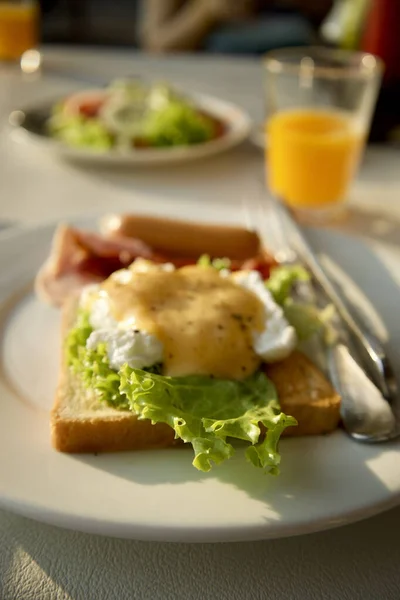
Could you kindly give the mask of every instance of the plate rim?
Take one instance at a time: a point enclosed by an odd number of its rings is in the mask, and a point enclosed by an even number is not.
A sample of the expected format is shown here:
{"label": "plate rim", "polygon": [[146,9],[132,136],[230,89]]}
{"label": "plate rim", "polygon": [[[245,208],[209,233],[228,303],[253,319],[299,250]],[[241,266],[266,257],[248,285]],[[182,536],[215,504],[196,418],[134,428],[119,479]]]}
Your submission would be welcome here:
{"label": "plate rim", "polygon": [[229,543],[258,541],[291,538],[315,533],[324,532],[360,522],[388,511],[400,505],[400,492],[388,498],[367,507],[358,508],[348,512],[344,515],[339,512],[323,519],[313,518],[300,526],[298,523],[283,525],[276,525],[272,521],[267,527],[262,527],[258,524],[242,526],[216,527],[179,527],[166,525],[161,529],[156,525],[120,522],[100,521],[94,518],[68,514],[54,509],[44,509],[40,506],[15,499],[11,496],[7,497],[0,496],[0,508],[9,511],[14,514],[49,525],[83,533],[121,539],[129,539],[138,541],[199,544],[204,543]]}

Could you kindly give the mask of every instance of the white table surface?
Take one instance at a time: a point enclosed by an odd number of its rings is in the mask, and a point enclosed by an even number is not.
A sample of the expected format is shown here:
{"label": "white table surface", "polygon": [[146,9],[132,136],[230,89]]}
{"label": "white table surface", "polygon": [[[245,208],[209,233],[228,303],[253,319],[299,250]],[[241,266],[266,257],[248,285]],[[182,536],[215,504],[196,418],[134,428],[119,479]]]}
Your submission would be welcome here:
{"label": "white table surface", "polygon": [[[0,510],[0,600],[28,600],[221,599],[282,599],[387,600],[400,598],[400,544],[398,540],[400,512],[398,508],[366,521],[331,531],[294,538],[254,543],[202,545],[152,543],[110,539],[54,528]],[[179,204],[183,216],[189,212],[192,203],[211,203],[223,210],[235,210],[252,188],[253,182],[263,174],[262,154],[248,143],[222,156],[180,167],[128,170],[78,168],[56,161],[41,152],[12,144],[3,132],[0,137],[0,219],[14,219],[28,224],[86,213],[134,208],[137,203],[155,203],[161,211],[167,211],[170,203]],[[23,79],[11,66],[0,65],[0,117],[4,123],[9,110],[34,100],[53,95],[81,86],[85,78],[96,84],[116,76],[143,74],[183,83],[195,91],[213,94],[243,105],[255,119],[261,119],[263,110],[260,64],[254,60],[188,57],[149,58],[122,51],[93,52],[50,48],[45,51],[45,68],[43,77]],[[374,148],[368,149],[361,172],[352,192],[352,209],[348,221],[340,226],[357,234],[378,238],[388,244],[400,246],[400,153],[397,148]]]}

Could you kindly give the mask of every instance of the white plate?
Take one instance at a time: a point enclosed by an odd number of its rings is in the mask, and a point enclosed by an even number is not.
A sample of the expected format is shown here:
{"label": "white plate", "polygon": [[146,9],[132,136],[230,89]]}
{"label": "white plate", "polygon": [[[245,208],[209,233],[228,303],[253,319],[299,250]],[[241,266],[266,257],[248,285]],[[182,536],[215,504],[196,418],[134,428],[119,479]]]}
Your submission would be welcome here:
{"label": "white plate", "polygon": [[218,139],[203,143],[186,147],[154,148],[123,150],[114,149],[107,152],[97,153],[87,149],[73,148],[58,140],[52,138],[43,133],[43,122],[50,114],[51,107],[55,101],[35,105],[30,107],[24,107],[23,111],[15,111],[10,117],[10,122],[14,124],[23,121],[11,130],[11,137],[16,142],[32,144],[38,146],[69,160],[89,162],[93,164],[138,165],[152,165],[170,163],[180,163],[212,156],[228,150],[244,141],[249,135],[251,128],[251,120],[248,114],[241,108],[224,100],[201,94],[192,94],[191,97],[198,107],[211,115],[221,119],[227,127],[225,134]]}
{"label": "white plate", "polygon": [[[59,362],[59,313],[39,303],[32,294],[24,290],[48,252],[53,230],[51,226],[0,235],[0,301],[2,364],[0,390],[0,505],[21,514],[64,527],[113,536],[152,540],[203,541],[251,540],[292,535],[325,529],[369,516],[398,503],[400,499],[400,443],[394,442],[382,445],[363,445],[352,442],[341,430],[332,435],[299,439],[285,439],[281,442],[282,472],[277,478],[266,475],[245,462],[241,450],[226,464],[207,474],[198,473],[191,465],[191,449],[72,456],[55,452],[49,442],[49,409],[52,403]],[[315,247],[326,249],[366,291],[383,317],[391,336],[390,347],[395,365],[400,365],[400,325],[398,317],[400,269],[399,256],[384,248],[376,250],[357,240],[336,233],[315,231],[312,236]],[[390,275],[385,264],[392,269],[397,282]]]}

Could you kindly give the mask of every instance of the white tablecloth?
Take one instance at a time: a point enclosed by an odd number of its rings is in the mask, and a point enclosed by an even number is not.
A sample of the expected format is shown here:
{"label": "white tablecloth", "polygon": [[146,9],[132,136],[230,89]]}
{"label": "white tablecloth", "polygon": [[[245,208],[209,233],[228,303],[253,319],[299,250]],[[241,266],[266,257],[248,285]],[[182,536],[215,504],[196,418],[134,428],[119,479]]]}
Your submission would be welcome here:
{"label": "white tablecloth", "polygon": [[[331,531],[289,539],[253,543],[200,545],[150,543],[111,539],[56,529],[0,510],[0,600],[48,600],[200,599],[211,598],[235,600],[270,599],[396,600],[400,598],[400,546],[397,533],[400,523],[400,508],[363,522]],[[73,215],[130,208],[136,202],[156,202],[161,208],[171,202],[178,203],[183,216],[194,202],[211,202],[222,211],[237,209],[262,173],[263,158],[260,152],[249,144],[211,160],[175,167],[126,171],[77,168],[55,161],[38,151],[13,145],[3,134],[0,139],[0,218],[33,223]],[[30,101],[60,93],[82,84],[82,79],[99,84],[114,76],[141,74],[168,79],[197,91],[213,94],[241,104],[258,120],[262,117],[263,108],[260,64],[253,60],[192,57],[150,58],[122,52],[65,51],[58,49],[46,49],[45,70],[41,78],[23,79],[12,67],[1,65],[0,109],[2,121],[9,110]],[[360,176],[353,190],[353,209],[344,227],[355,233],[380,238],[389,244],[400,245],[400,154],[395,148],[370,148],[367,153]]]}

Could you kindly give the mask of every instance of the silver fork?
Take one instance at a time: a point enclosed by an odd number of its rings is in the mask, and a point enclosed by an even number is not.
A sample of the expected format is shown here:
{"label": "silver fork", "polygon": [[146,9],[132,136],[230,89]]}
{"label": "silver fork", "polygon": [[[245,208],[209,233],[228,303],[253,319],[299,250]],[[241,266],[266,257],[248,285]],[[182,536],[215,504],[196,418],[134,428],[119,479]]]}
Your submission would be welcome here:
{"label": "silver fork", "polygon": [[366,353],[363,361],[375,383],[387,400],[391,402],[398,393],[397,384],[391,365],[384,349],[378,338],[371,332],[359,326],[357,321],[352,314],[326,274],[317,256],[308,243],[300,227],[292,216],[288,208],[274,198],[271,203],[274,211],[278,218],[284,225],[304,261],[324,294],[335,307],[341,319],[351,334],[359,349],[360,353]]}
{"label": "silver fork", "polygon": [[[400,399],[395,378],[385,353],[378,339],[370,332],[362,329],[349,311],[322,268],[317,257],[306,241],[299,227],[287,213],[287,209],[274,200],[269,200],[265,194],[256,200],[252,198],[248,207],[256,216],[256,226],[267,246],[271,248],[279,262],[284,264],[303,263],[312,274],[311,284],[302,284],[299,289],[301,299],[322,306],[333,303],[338,313],[335,320],[336,340],[328,342],[320,340],[325,357],[326,372],[342,399],[341,406],[341,415],[344,426],[349,435],[358,441],[369,442],[381,442],[400,436]],[[288,243],[296,238],[306,255],[298,252],[293,243]]]}

